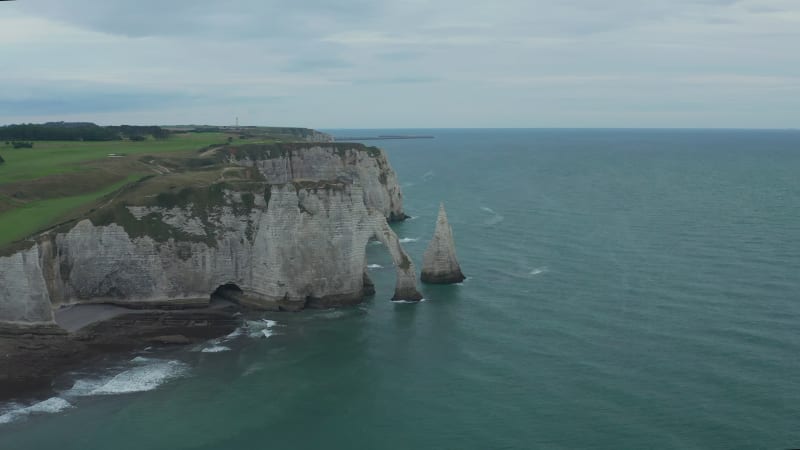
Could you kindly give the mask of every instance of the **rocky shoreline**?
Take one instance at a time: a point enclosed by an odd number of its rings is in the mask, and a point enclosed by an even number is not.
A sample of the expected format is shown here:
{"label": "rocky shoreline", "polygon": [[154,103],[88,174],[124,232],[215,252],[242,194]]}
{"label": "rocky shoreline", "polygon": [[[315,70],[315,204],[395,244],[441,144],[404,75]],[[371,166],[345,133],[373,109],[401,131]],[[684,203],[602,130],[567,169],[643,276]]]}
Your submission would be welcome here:
{"label": "rocky shoreline", "polygon": [[[106,305],[79,305],[58,310],[55,314],[57,326],[0,327],[0,401],[48,392],[55,378],[68,371],[88,366],[109,355],[126,353],[151,347],[194,344],[227,335],[242,325],[244,310],[238,305],[222,300],[215,300],[206,308],[175,310],[135,310]],[[76,324],[84,325],[75,330]]]}

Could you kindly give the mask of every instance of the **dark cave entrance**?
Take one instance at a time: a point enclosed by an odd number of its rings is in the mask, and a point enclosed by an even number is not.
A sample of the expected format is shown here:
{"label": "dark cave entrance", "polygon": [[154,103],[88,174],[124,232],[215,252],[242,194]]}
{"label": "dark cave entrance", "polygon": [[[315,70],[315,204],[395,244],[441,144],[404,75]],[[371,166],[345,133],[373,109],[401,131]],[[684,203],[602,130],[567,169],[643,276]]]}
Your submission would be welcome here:
{"label": "dark cave entrance", "polygon": [[228,301],[232,302],[239,303],[244,294],[242,290],[239,286],[234,283],[227,283],[219,286],[211,295],[211,301]]}

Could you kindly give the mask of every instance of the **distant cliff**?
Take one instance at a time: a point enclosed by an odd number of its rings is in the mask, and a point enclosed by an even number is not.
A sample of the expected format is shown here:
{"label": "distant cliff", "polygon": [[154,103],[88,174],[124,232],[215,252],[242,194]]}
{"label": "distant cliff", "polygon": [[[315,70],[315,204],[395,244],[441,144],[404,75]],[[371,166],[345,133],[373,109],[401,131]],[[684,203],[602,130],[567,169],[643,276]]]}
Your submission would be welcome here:
{"label": "distant cliff", "polygon": [[215,148],[182,162],[169,173],[143,180],[109,197],[105,203],[80,221],[64,224],[0,255],[0,326],[52,325],[52,309],[64,305],[87,303],[108,303],[139,308],[203,306],[214,292],[227,293],[242,305],[271,310],[297,310],[309,307],[326,307],[359,303],[372,287],[365,273],[365,247],[370,239],[379,239],[391,253],[398,274],[394,299],[418,300],[414,266],[386,221],[405,217],[395,175],[382,151],[354,144],[282,144]]}

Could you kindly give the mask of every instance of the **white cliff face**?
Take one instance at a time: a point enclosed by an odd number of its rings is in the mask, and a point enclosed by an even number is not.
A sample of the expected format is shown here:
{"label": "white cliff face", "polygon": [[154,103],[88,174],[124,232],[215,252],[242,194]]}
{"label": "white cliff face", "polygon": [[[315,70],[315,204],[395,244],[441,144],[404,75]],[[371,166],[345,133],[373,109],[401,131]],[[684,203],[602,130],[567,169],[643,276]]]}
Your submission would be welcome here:
{"label": "white cliff face", "polygon": [[449,224],[443,204],[440,207],[434,235],[424,255],[421,277],[422,282],[442,284],[458,283],[465,279],[456,257],[454,239],[453,241],[452,230]]}
{"label": "white cliff face", "polygon": [[38,246],[33,246],[32,248],[19,252],[7,257],[0,257],[0,325],[6,324],[11,325],[19,324],[28,325],[53,324],[53,317],[44,277],[40,264]]}
{"label": "white cliff face", "polygon": [[[0,324],[18,321],[52,321],[50,305],[96,302],[136,306],[182,306],[207,303],[212,293],[221,285],[234,284],[243,291],[240,301],[250,306],[271,309],[297,310],[306,307],[323,307],[359,303],[364,296],[365,247],[372,237],[382,240],[397,265],[397,286],[394,299],[417,300],[421,298],[416,289],[414,267],[382,213],[366,207],[362,186],[340,183],[293,183],[272,186],[255,182],[267,194],[255,195],[251,184],[245,193],[234,190],[225,190],[223,202],[203,207],[204,217],[197,217],[195,205],[161,206],[117,206],[128,210],[130,221],[126,223],[93,224],[89,219],[82,220],[70,229],[45,236],[31,249],[0,259]],[[150,234],[137,233],[143,228],[161,231]]]}
{"label": "white cliff face", "polygon": [[390,221],[403,220],[406,216],[403,211],[402,194],[396,175],[389,164],[385,154],[381,149],[364,147],[359,144],[335,144],[312,146],[294,146],[288,145],[284,147],[270,146],[266,152],[257,145],[229,149],[229,162],[235,164],[256,167],[265,178],[267,183],[276,184],[283,184],[293,181],[308,180],[312,181],[331,180],[343,180],[357,184],[363,188],[365,205],[379,211]]}

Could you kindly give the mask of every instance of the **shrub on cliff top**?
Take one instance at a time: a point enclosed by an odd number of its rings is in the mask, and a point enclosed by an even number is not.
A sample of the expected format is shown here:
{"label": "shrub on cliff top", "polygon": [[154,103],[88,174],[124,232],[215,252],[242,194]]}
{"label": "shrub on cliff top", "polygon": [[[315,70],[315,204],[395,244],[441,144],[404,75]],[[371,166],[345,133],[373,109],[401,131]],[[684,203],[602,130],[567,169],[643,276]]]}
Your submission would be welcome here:
{"label": "shrub on cliff top", "polygon": [[4,162],[4,160],[0,154],[0,164],[3,164]]}

